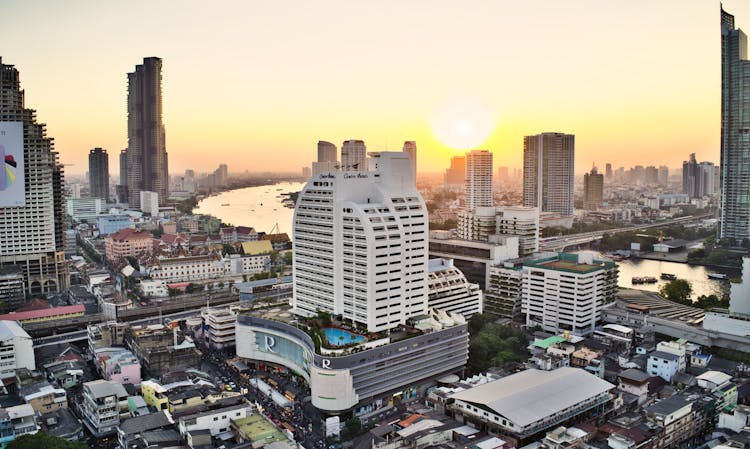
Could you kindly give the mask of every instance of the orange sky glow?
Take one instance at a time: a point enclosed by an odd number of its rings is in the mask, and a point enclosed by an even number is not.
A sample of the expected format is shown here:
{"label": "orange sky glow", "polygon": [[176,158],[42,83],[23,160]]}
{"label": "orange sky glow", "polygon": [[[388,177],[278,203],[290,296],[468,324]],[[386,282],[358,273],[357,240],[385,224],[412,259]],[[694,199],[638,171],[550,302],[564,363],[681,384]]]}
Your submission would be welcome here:
{"label": "orange sky glow", "polygon": [[[700,0],[628,1],[574,0],[489,1],[395,0],[373,1],[156,1],[115,2],[34,0],[1,3],[0,57],[19,68],[28,106],[37,110],[70,173],[85,173],[89,148],[105,147],[110,155],[110,174],[116,177],[119,151],[126,147],[126,74],[147,55],[163,58],[163,102],[170,173],[212,170],[221,163],[228,163],[231,171],[298,171],[314,159],[317,141],[365,140],[369,151],[400,149],[404,140],[417,140],[420,172],[442,172],[463,146],[489,149],[495,153],[495,166],[521,167],[523,136],[551,130],[576,134],[576,172],[584,172],[592,166],[678,165],[694,151],[699,160],[719,161],[720,43],[718,2]],[[750,32],[750,2],[727,0],[723,7],[736,16],[738,26]]]}

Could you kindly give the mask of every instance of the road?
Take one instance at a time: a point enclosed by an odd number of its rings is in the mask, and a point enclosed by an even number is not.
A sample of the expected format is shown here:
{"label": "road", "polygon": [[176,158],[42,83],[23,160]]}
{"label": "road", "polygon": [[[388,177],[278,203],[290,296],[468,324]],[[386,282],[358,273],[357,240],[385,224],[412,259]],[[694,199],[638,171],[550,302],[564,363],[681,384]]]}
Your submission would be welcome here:
{"label": "road", "polygon": [[[253,369],[241,375],[230,363],[233,354],[208,349],[204,346],[200,349],[209,356],[204,359],[201,369],[217,379],[228,380],[235,383],[241,391],[247,391],[245,397],[251,402],[260,404],[264,410],[264,414],[274,422],[281,429],[278,423],[287,422],[295,429],[295,440],[307,449],[325,449],[325,428],[322,415],[308,400],[310,392],[304,381],[290,373],[273,372],[270,368],[259,372]],[[285,410],[278,406],[267,394],[252,386],[249,380],[256,377],[271,378],[279,385],[278,392],[283,394],[286,390],[294,393],[297,397],[291,410]]]}
{"label": "road", "polygon": [[540,251],[561,251],[568,247],[591,242],[592,241],[601,239],[604,234],[613,234],[625,232],[638,231],[650,228],[663,227],[678,224],[684,224],[710,217],[713,215],[704,215],[700,216],[687,216],[655,223],[630,226],[619,228],[597,231],[543,238],[540,239]]}

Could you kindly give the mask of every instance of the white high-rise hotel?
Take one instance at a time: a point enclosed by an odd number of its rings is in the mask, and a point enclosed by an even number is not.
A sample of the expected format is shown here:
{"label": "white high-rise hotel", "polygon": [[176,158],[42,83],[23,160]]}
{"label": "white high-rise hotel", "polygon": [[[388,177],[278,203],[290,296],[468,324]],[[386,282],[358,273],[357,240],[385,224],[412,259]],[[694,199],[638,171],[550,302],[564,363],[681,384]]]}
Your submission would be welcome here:
{"label": "white high-rise hotel", "polygon": [[425,202],[416,187],[410,156],[403,152],[371,153],[371,171],[318,173],[306,185],[300,194],[295,212],[293,233],[295,266],[294,279],[293,313],[309,317],[321,311],[337,314],[366,326],[370,332],[389,329],[405,322],[408,317],[428,313],[427,277],[428,267],[428,220]]}

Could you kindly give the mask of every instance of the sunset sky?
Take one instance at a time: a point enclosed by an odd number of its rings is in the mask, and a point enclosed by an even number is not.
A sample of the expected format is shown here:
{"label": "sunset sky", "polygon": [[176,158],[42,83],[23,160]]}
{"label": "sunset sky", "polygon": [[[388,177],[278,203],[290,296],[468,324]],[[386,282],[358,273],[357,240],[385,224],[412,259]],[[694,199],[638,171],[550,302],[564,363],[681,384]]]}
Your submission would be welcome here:
{"label": "sunset sky", "polygon": [[[231,171],[297,171],[315,158],[316,142],[364,139],[369,150],[400,149],[404,140],[417,140],[420,171],[443,171],[451,155],[460,154],[464,145],[494,151],[496,166],[520,167],[523,136],[550,130],[576,134],[576,172],[609,162],[616,166],[666,164],[674,168],[693,151],[699,160],[719,161],[720,43],[719,2],[698,0],[622,1],[582,0],[484,0],[282,1],[68,1],[0,0],[0,57],[20,70],[27,106],[35,109],[54,141],[69,174],[86,172],[88,149],[104,146],[110,154],[110,174],[117,176],[119,150],[126,147],[126,74],[147,55],[163,58],[163,102],[170,173],[212,170],[220,163],[228,163]],[[738,26],[750,31],[750,1],[726,0],[723,8],[736,16]]]}

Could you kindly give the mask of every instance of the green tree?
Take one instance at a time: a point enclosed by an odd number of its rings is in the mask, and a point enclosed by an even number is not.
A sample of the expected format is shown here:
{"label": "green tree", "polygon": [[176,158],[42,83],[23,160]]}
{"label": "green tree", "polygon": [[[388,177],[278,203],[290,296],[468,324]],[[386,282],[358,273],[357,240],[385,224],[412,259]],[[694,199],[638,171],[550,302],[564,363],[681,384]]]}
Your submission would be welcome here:
{"label": "green tree", "polygon": [[357,417],[352,417],[345,422],[344,429],[342,436],[343,440],[350,440],[359,435],[361,431],[361,420]]}
{"label": "green tree", "polygon": [[87,449],[90,447],[81,442],[72,442],[58,437],[52,436],[43,432],[39,432],[32,435],[28,434],[22,435],[11,442],[7,447],[9,449],[37,449],[41,448],[50,449]]}
{"label": "green tree", "polygon": [[692,301],[689,299],[692,292],[692,288],[689,282],[683,279],[677,279],[668,282],[659,289],[659,294],[669,300],[678,303],[688,305],[692,305]]}

